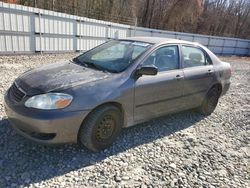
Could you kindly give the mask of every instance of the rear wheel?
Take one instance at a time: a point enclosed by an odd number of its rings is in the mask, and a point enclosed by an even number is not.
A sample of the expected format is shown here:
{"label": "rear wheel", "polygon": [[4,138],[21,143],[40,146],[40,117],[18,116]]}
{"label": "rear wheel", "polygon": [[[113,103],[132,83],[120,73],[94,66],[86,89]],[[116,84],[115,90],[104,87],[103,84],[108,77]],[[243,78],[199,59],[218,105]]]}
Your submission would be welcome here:
{"label": "rear wheel", "polygon": [[219,99],[220,93],[217,87],[214,87],[210,89],[205,98],[202,104],[199,109],[200,112],[204,115],[210,115],[215,109],[217,105]]}
{"label": "rear wheel", "polygon": [[93,151],[97,151],[102,150],[110,146],[115,140],[121,131],[123,120],[121,110],[116,107],[112,105],[108,105],[98,108],[90,113],[86,120],[83,123],[79,131],[78,136],[78,144],[83,145],[89,149]]}

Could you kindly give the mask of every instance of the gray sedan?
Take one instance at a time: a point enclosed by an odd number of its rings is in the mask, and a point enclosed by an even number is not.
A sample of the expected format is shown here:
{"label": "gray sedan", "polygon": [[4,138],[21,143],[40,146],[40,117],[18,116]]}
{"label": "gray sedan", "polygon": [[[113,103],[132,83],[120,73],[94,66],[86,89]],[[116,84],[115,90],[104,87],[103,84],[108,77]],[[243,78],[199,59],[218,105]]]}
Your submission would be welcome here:
{"label": "gray sedan", "polygon": [[16,131],[29,139],[42,143],[63,143],[74,142],[85,146],[91,150],[96,151],[109,147],[117,137],[123,127],[127,127],[167,114],[189,109],[198,109],[203,115],[210,115],[216,107],[220,96],[226,93],[230,86],[231,68],[229,64],[221,61],[207,48],[197,43],[171,39],[147,37],[134,37],[118,40],[111,40],[84,53],[69,61],[47,65],[26,72],[17,78],[5,94],[5,107],[8,118]]}

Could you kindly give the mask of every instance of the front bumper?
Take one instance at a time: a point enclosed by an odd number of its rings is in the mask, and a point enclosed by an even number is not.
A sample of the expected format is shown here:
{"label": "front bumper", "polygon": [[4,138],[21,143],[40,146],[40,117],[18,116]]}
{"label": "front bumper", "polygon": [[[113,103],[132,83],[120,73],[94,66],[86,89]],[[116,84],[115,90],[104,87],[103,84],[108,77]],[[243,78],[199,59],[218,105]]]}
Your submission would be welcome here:
{"label": "front bumper", "polygon": [[85,111],[63,112],[64,111],[53,112],[48,117],[48,112],[45,114],[39,114],[39,116],[32,114],[32,112],[28,114],[22,114],[15,111],[14,107],[9,106],[5,97],[5,109],[8,119],[12,126],[16,131],[16,132],[25,137],[29,139],[40,143],[47,144],[71,143],[77,143],[77,137],[79,129],[84,119],[87,115],[89,111]]}

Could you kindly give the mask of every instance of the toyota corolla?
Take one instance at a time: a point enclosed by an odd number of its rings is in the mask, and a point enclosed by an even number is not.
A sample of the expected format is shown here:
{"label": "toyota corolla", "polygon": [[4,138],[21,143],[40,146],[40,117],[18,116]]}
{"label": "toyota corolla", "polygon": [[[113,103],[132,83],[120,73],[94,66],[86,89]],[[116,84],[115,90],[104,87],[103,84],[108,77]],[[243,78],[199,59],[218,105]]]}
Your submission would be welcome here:
{"label": "toyota corolla", "polygon": [[221,61],[207,48],[197,43],[171,39],[148,37],[134,37],[118,40],[111,40],[90,50],[71,60],[65,62],[51,64],[25,72],[17,78],[5,94],[5,107],[8,118],[15,130],[22,135],[32,140],[42,143],[65,143],[74,142],[85,146],[91,150],[96,151],[109,147],[118,136],[122,128],[127,127],[167,114],[189,109],[198,109],[203,115],[209,115],[214,111],[220,97],[228,91],[230,85],[231,69],[229,64]]}

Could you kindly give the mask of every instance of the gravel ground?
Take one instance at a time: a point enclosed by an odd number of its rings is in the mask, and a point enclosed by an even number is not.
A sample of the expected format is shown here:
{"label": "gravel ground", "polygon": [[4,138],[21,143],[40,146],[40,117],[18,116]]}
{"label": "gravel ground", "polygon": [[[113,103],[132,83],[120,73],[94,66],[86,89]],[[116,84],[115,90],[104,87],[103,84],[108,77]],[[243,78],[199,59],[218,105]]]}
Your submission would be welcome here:
{"label": "gravel ground", "polygon": [[11,129],[3,108],[3,94],[17,76],[28,69],[52,62],[70,58],[76,54],[60,54],[62,55],[0,56],[0,90],[1,94],[0,105],[0,187],[81,187],[85,186],[120,187],[195,187],[250,187],[250,69],[250,58],[222,58],[226,61],[230,62],[233,68],[232,84],[228,93],[220,99],[219,104],[214,113],[207,118],[193,112],[188,111],[159,118],[124,130],[114,146],[100,153],[92,153],[86,149],[74,145],[44,146],[34,143],[18,135]]}

